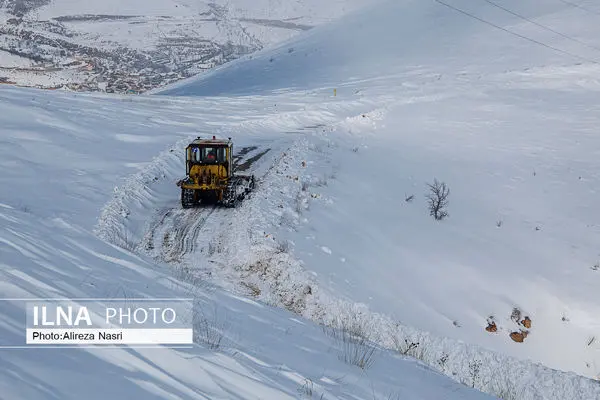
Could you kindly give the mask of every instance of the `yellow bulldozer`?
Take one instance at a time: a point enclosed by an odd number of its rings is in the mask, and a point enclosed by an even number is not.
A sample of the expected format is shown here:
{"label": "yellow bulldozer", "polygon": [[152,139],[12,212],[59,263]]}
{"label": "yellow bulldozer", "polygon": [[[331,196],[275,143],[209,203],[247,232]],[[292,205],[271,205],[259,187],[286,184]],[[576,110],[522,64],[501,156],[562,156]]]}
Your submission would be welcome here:
{"label": "yellow bulldozer", "polygon": [[233,145],[230,138],[225,140],[214,137],[206,139],[198,137],[189,144],[186,149],[186,177],[176,183],[181,189],[181,203],[183,208],[190,208],[203,203],[210,203],[230,207],[236,207],[255,186],[255,180],[254,175],[239,175],[234,173],[233,150]]}

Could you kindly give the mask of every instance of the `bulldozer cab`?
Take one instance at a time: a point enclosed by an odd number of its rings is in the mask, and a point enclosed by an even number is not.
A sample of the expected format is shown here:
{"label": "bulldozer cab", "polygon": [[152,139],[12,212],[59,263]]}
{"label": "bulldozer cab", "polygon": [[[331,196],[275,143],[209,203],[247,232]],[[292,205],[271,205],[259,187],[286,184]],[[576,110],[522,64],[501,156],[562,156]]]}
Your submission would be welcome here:
{"label": "bulldozer cab", "polygon": [[188,145],[186,152],[186,174],[189,175],[191,170],[194,165],[202,166],[217,165],[224,167],[227,171],[227,176],[231,176],[232,154],[233,150],[231,141],[218,139],[213,136],[213,139],[204,139],[198,138]]}
{"label": "bulldozer cab", "polygon": [[227,207],[236,207],[254,187],[255,183],[254,175],[244,175],[234,174],[233,149],[231,138],[225,140],[214,137],[210,139],[203,139],[199,137],[190,143],[186,148],[186,177],[178,181],[177,186],[181,187],[181,203],[183,208],[190,208],[205,202],[218,204]]}

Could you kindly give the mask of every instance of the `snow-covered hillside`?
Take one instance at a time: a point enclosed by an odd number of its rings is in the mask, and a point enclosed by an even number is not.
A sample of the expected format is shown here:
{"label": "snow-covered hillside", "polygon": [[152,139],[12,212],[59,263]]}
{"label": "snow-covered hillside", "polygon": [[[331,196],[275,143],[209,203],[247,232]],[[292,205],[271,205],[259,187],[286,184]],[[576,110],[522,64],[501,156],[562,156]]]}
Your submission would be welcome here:
{"label": "snow-covered hillside", "polygon": [[[403,1],[388,1],[301,34],[297,38],[168,88],[162,96],[118,97],[0,88],[0,183],[1,191],[0,272],[5,296],[195,297],[209,316],[205,324],[225,333],[219,349],[209,348],[215,336],[200,337],[194,350],[81,350],[33,352],[12,349],[1,359],[0,390],[13,398],[56,398],[105,397],[389,399],[486,398],[464,386],[474,387],[504,399],[599,399],[598,299],[600,216],[593,206],[599,182],[597,97],[600,68],[595,64],[598,30],[592,2],[576,7],[562,1]],[[176,182],[183,175],[183,147],[193,136],[214,134],[234,138],[240,168],[258,175],[258,188],[241,208],[181,210]],[[333,328],[359,333],[373,352],[374,365],[364,371],[344,362],[347,347]],[[450,185],[449,217],[439,222],[430,217],[424,195],[435,178]],[[3,303],[0,338],[14,339],[24,311],[16,304]],[[523,343],[513,342],[508,334],[528,331]],[[415,357],[425,364],[402,359],[398,354]],[[530,329],[519,323],[529,316]]]}
{"label": "snow-covered hillside", "polygon": [[[457,0],[446,2],[392,1],[312,31],[291,42],[178,84],[161,93],[168,95],[234,95],[305,92],[335,95],[339,102],[378,95],[384,101],[323,134],[333,144],[312,160],[323,182],[293,232],[280,232],[293,243],[291,252],[304,268],[313,272],[322,288],[366,305],[372,310],[440,337],[450,337],[557,368],[596,378],[600,376],[598,277],[600,218],[594,207],[597,194],[600,144],[594,133],[598,124],[596,98],[600,89],[598,26],[592,2],[578,7],[562,2],[476,2]],[[449,218],[439,223],[429,217],[425,196],[435,178],[450,186]],[[524,343],[515,343],[508,334],[528,330]],[[534,322],[529,330],[520,323],[527,316]],[[488,324],[497,328],[495,334],[485,331]],[[287,212],[295,216],[293,203]]]}
{"label": "snow-covered hillside", "polygon": [[[344,363],[344,344],[314,324],[298,319],[295,315],[213,288],[180,269],[171,270],[101,241],[91,233],[103,204],[113,197],[133,201],[138,212],[152,202],[153,185],[163,185],[176,193],[174,181],[154,166],[164,163],[180,167],[180,148],[167,148],[178,138],[189,138],[218,124],[234,130],[240,118],[260,118],[258,126],[236,135],[236,143],[262,143],[277,151],[281,145],[292,143],[294,135],[282,140],[277,129],[267,123],[281,115],[278,110],[268,109],[262,101],[220,103],[218,112],[213,101],[193,102],[158,99],[105,98],[3,88],[0,92],[2,134],[0,183],[4,189],[0,196],[0,287],[3,298],[151,298],[194,297],[202,310],[204,324],[197,331],[199,345],[190,350],[143,349],[2,349],[0,383],[2,399],[104,399],[108,398],[249,399],[294,399],[298,398],[359,399],[409,397],[413,399],[483,399],[488,397],[451,381],[418,363],[381,350],[366,374],[360,368]],[[22,340],[23,303],[1,301],[0,345],[10,345]],[[127,179],[122,192],[112,190],[136,169],[146,171],[137,179]],[[322,115],[327,107],[315,105],[314,114]],[[177,196],[171,197],[167,205],[177,208]],[[153,162],[148,162],[167,146],[165,153]],[[127,217],[127,209],[120,209],[121,217]],[[292,102],[282,108],[297,108]],[[117,230],[113,238],[123,238]],[[138,190],[128,193],[133,184]]]}
{"label": "snow-covered hillside", "polygon": [[[290,2],[269,0],[253,1],[242,0],[201,2],[187,0],[113,1],[31,0],[8,0],[0,3],[0,82],[16,83],[20,85],[52,88],[67,87],[77,90],[96,90],[121,93],[139,92],[190,76],[288,38],[298,33],[334,19],[367,3],[367,0],[339,0],[323,3],[315,0],[306,0]],[[25,63],[14,64],[14,57],[20,57]]]}

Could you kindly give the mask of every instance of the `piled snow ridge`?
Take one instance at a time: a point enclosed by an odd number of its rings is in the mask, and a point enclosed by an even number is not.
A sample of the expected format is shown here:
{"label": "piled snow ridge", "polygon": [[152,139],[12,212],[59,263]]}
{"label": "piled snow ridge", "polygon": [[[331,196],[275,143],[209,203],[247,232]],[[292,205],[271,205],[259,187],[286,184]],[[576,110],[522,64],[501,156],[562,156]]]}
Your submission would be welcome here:
{"label": "piled snow ridge", "polygon": [[103,208],[94,232],[99,238],[124,248],[134,250],[133,235],[121,221],[128,218],[133,207],[138,208],[143,207],[143,203],[148,203],[150,196],[149,185],[167,178],[167,173],[172,165],[180,165],[185,156],[182,149],[191,141],[192,137],[182,139],[156,157],[141,171],[127,178],[123,185],[115,187],[113,197]]}

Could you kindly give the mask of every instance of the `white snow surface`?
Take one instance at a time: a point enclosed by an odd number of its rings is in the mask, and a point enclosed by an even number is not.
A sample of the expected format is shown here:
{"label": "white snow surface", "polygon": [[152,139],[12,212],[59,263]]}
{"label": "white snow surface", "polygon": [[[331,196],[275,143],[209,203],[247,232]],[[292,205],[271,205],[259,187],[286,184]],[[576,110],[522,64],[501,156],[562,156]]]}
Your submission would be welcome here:
{"label": "white snow surface", "polygon": [[[196,285],[188,276],[100,240],[92,231],[103,204],[137,184],[137,199],[129,196],[131,210],[119,210],[125,219],[128,211],[143,211],[153,200],[142,193],[151,194],[153,184],[174,189],[173,176],[162,174],[152,166],[180,160],[181,147],[170,149],[149,164],[152,156],[179,138],[187,138],[220,123],[233,128],[243,118],[262,115],[258,128],[236,137],[238,143],[264,141],[277,150],[279,130],[266,124],[282,114],[267,110],[259,98],[248,102],[232,101],[227,105],[210,101],[197,103],[160,98],[107,98],[25,89],[0,88],[2,132],[2,188],[0,203],[0,255],[1,292],[4,298],[48,298],[59,297],[98,298],[195,297],[214,329],[224,334],[219,350],[210,350],[205,343],[190,349],[2,349],[0,387],[3,399],[41,399],[172,398],[183,399],[293,399],[306,397],[308,393],[323,399],[364,399],[403,396],[418,399],[483,399],[489,397],[450,380],[422,364],[381,349],[368,373],[342,362],[340,344],[312,322],[299,320],[292,314],[204,284]],[[20,342],[24,303],[2,301],[0,335],[2,346]],[[129,178],[119,190],[115,186],[139,168],[147,180]],[[316,110],[329,108],[316,104]],[[169,203],[176,206],[176,195]]]}
{"label": "white snow surface", "polygon": [[[161,18],[153,23],[140,28],[151,32],[145,33],[127,22],[123,23],[115,22],[111,23],[101,22],[97,24],[81,24],[81,32],[97,30],[102,33],[103,40],[110,38],[117,42],[136,40],[147,45],[170,26],[189,20],[200,20],[212,10],[218,9],[224,18],[218,25],[211,24],[209,20],[202,24],[197,24],[193,29],[209,29],[210,33],[202,36],[208,39],[220,37],[229,33],[221,28],[231,25],[229,35],[235,35],[234,29],[238,26],[245,30],[247,34],[264,44],[269,45],[291,38],[305,27],[309,28],[329,22],[373,2],[366,0],[335,0],[324,2],[317,0],[284,1],[280,0],[218,0],[209,2],[186,0],[134,0],[125,2],[113,0],[99,2],[75,0],[52,0],[49,4],[35,11],[32,16],[39,20],[47,20],[58,17],[95,15],[116,16],[143,16],[149,18]],[[120,36],[114,35],[115,26],[121,32]]]}
{"label": "white snow surface", "polygon": [[[70,381],[51,382],[73,360],[100,370],[109,381],[123,364],[132,365],[130,379],[118,382],[135,397],[143,389],[160,399],[173,389],[180,398],[298,398],[306,379],[327,384],[314,392],[327,398],[429,398],[479,397],[417,364],[401,360],[382,350],[367,374],[341,363],[331,338],[309,320],[336,325],[341,320],[356,320],[370,332],[369,338],[387,349],[418,341],[420,347],[407,353],[456,380],[507,399],[600,399],[600,361],[598,303],[600,216],[596,209],[600,147],[597,135],[599,76],[596,16],[589,1],[583,10],[560,1],[497,3],[565,36],[520,19],[485,2],[454,0],[446,3],[498,27],[491,26],[434,1],[390,1],[306,33],[282,45],[171,87],[158,96],[108,98],[0,88],[2,140],[0,164],[2,192],[2,291],[10,296],[170,296],[192,292],[218,315],[233,314],[228,321],[238,336],[228,334],[222,350],[215,353],[199,345],[193,352],[94,351],[87,360],[74,350],[40,364],[35,353],[11,352],[0,382],[17,398],[79,398],[65,389]],[[258,190],[237,210],[180,210],[175,182],[182,176],[184,143],[197,134],[232,136],[237,148],[255,146],[245,158],[262,155],[250,168],[259,178]],[[441,222],[430,218],[425,200],[427,186],[435,177],[450,186],[449,217]],[[516,307],[533,322],[524,343],[514,343],[507,335],[522,328],[509,318]],[[35,367],[39,386],[16,385],[12,367],[29,372]],[[10,309],[0,337],[11,334],[23,310]],[[484,329],[492,318],[499,327],[495,334]],[[137,255],[107,245],[99,239],[125,247]],[[272,308],[264,304],[282,307],[306,319]],[[257,389],[246,389],[250,375]],[[213,283],[225,289],[203,290]],[[205,371],[200,379],[189,371]],[[200,291],[188,282],[202,282]],[[82,387],[90,380],[77,377]]]}
{"label": "white snow surface", "polygon": [[[555,1],[542,8],[532,2],[504,1],[500,6],[533,19],[537,26],[484,2],[474,3],[464,0],[447,4],[500,27],[494,27],[435,2],[388,2],[305,34],[303,38],[245,61],[240,60],[204,76],[179,83],[161,93],[169,95],[224,95],[292,91],[300,87],[329,88],[341,99],[387,93],[391,97],[378,107],[346,121],[327,137],[337,145],[328,157],[335,163],[330,181],[296,234],[287,235],[295,244],[294,255],[321,278],[318,282],[334,292],[437,335],[448,336],[592,377],[600,376],[600,349],[594,338],[600,333],[597,272],[600,217],[594,206],[597,192],[600,143],[596,137],[595,97],[599,92],[598,64],[589,62],[600,55],[593,36],[596,14]],[[438,224],[429,217],[424,197],[434,177],[450,185],[450,218]],[[525,344],[514,344],[507,335],[519,328],[509,318],[516,307],[536,321]],[[483,330],[491,316],[499,326],[501,334],[491,335]],[[317,250],[325,244],[332,254]],[[504,29],[530,39],[510,35]],[[559,37],[548,28],[572,39]]]}
{"label": "white snow surface", "polygon": [[31,61],[16,55],[14,55],[5,51],[0,50],[0,65],[4,68],[27,67],[31,65]]}

